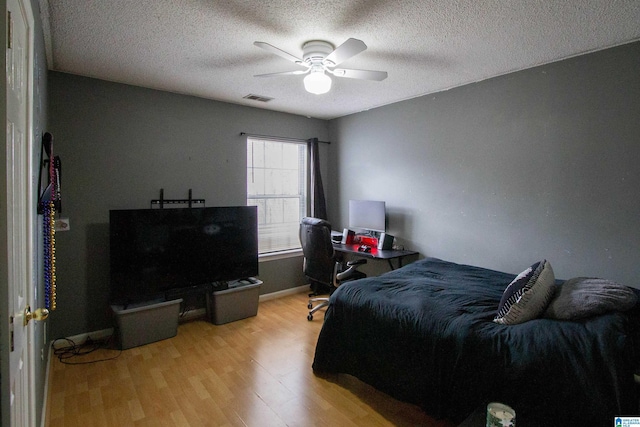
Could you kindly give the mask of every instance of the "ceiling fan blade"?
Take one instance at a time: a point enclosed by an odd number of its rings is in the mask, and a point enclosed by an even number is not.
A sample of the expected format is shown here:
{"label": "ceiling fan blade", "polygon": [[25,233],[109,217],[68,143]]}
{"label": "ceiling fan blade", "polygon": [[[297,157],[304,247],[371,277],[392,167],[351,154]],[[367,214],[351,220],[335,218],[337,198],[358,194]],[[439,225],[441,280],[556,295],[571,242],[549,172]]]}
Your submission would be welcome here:
{"label": "ceiling fan blade", "polygon": [[292,62],[296,63],[300,65],[305,65],[302,59],[296,57],[276,47],[265,42],[255,41],[254,45],[283,58]]}
{"label": "ceiling fan blade", "polygon": [[352,38],[350,38],[339,46],[328,55],[323,62],[328,66],[333,67],[338,65],[344,61],[354,56],[367,49],[366,44],[360,40]]}
{"label": "ceiling fan blade", "polygon": [[270,77],[274,76],[293,75],[299,75],[308,73],[311,70],[309,69],[305,70],[300,70],[284,72],[271,73],[256,75],[253,76],[255,77]]}
{"label": "ceiling fan blade", "polygon": [[345,69],[334,69],[332,73],[338,77],[342,77],[368,80],[381,81],[387,78],[388,72],[367,70]]}

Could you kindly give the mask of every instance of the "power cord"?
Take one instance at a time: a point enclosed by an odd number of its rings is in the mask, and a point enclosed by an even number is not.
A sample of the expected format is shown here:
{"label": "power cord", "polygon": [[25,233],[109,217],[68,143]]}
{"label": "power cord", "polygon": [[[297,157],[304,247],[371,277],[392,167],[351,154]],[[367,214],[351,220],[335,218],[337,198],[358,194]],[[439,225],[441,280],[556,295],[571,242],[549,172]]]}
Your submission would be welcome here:
{"label": "power cord", "polygon": [[[54,349],[54,355],[58,357],[59,361],[64,364],[68,364],[72,365],[79,364],[88,364],[112,360],[118,358],[122,352],[122,350],[118,348],[118,352],[115,356],[87,361],[72,361],[73,358],[80,357],[87,355],[101,349],[111,349],[111,342],[114,336],[113,334],[106,338],[101,340],[95,340],[88,336],[83,343],[77,344],[72,340],[68,338],[60,338],[53,341],[52,345]],[[67,342],[67,346],[56,348],[56,344],[60,341]]]}

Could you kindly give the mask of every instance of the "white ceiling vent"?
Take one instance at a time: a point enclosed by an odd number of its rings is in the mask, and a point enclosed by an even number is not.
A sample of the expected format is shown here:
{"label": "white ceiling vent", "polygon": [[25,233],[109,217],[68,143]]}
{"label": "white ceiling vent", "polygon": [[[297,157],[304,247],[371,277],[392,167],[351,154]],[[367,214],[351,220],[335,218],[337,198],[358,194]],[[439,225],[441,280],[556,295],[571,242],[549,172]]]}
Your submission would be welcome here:
{"label": "white ceiling vent", "polygon": [[249,94],[245,96],[242,98],[247,99],[262,102],[268,102],[274,99],[272,98],[254,94]]}

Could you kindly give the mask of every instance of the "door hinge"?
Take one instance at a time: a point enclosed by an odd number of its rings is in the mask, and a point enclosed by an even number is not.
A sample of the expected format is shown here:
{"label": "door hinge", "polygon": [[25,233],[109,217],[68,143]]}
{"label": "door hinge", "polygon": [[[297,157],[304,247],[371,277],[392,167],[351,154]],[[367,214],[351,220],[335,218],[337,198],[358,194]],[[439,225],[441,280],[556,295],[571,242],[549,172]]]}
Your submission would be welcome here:
{"label": "door hinge", "polygon": [[10,347],[12,353],[14,350],[14,316],[11,316],[10,319]]}
{"label": "door hinge", "polygon": [[11,11],[7,11],[7,47],[8,49],[12,49],[12,45],[13,27],[13,22],[12,18]]}

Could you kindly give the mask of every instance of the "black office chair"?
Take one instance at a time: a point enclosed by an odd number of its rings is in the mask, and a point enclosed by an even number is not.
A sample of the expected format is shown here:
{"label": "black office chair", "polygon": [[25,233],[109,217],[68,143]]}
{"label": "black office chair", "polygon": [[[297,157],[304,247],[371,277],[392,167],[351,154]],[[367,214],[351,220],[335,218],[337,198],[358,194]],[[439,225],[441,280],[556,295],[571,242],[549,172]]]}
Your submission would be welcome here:
{"label": "black office chair", "polygon": [[[299,235],[304,257],[304,273],[309,280],[314,292],[310,296],[308,307],[310,311],[307,317],[309,321],[313,320],[313,314],[321,308],[327,306],[329,301],[329,297],[313,297],[321,287],[326,287],[330,295],[341,283],[346,281],[366,277],[364,273],[357,271],[359,265],[366,263],[365,258],[346,263],[347,269],[343,271],[343,262],[335,254],[331,238],[331,224],[325,220],[310,217],[306,217],[301,220]],[[320,303],[314,307],[315,301]]]}

